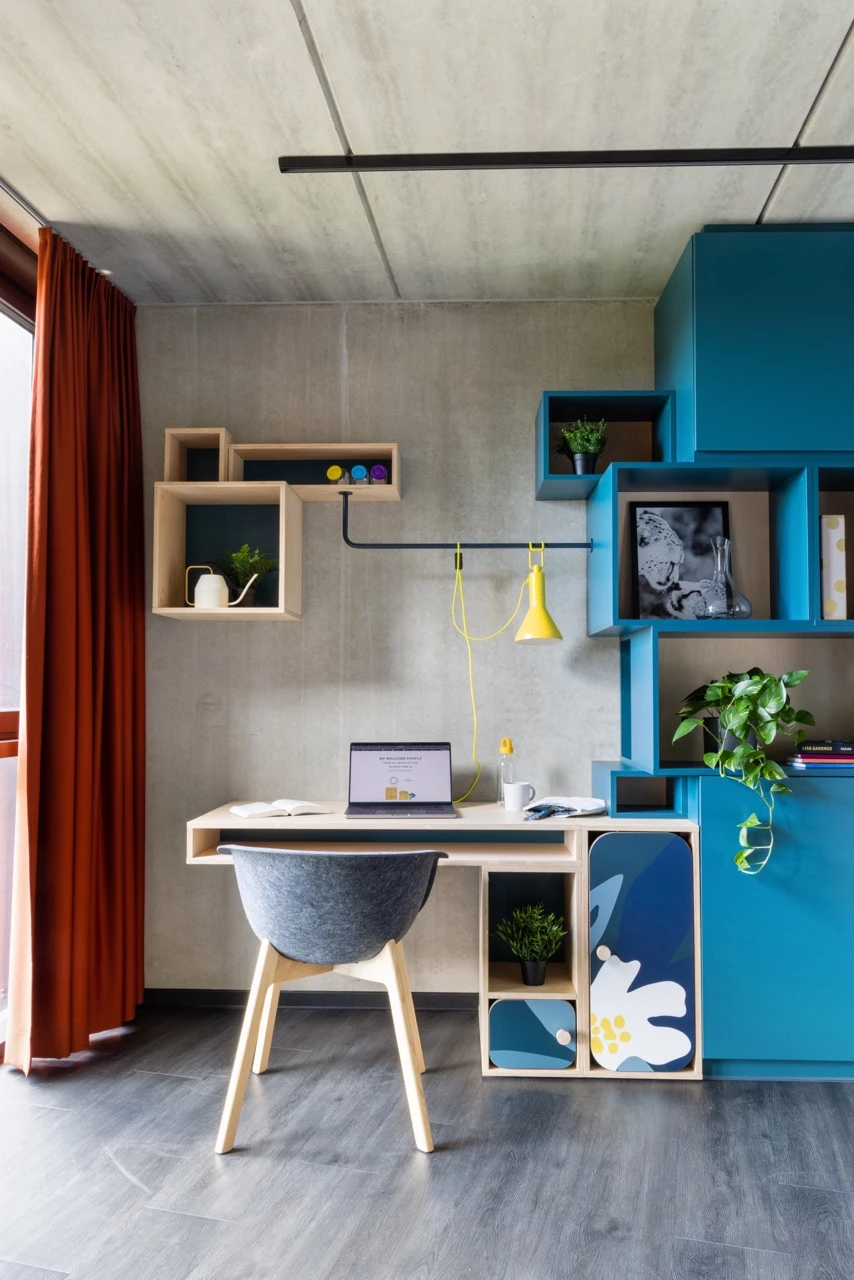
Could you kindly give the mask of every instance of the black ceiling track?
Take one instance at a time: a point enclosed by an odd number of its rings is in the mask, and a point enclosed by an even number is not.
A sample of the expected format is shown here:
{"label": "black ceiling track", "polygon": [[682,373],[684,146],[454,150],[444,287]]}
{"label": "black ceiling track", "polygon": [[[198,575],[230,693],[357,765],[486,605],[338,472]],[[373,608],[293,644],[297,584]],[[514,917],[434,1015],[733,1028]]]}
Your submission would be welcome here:
{"label": "black ceiling track", "polygon": [[854,163],[854,145],[831,146],[657,150],[551,151],[308,156],[281,156],[278,162],[280,172],[309,174],[492,170],[673,168],[707,166],[724,167],[766,165],[770,166]]}

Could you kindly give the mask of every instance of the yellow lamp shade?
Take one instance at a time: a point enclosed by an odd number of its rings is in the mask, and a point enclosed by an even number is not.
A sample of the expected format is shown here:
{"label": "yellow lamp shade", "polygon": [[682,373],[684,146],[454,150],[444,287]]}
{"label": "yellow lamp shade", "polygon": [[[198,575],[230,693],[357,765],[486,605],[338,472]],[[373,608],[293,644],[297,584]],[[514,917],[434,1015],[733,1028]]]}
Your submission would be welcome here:
{"label": "yellow lamp shade", "polygon": [[543,644],[558,643],[563,640],[562,635],[546,608],[545,601],[545,582],[543,570],[539,564],[532,567],[528,578],[529,592],[529,608],[515,637],[516,643],[529,644]]}

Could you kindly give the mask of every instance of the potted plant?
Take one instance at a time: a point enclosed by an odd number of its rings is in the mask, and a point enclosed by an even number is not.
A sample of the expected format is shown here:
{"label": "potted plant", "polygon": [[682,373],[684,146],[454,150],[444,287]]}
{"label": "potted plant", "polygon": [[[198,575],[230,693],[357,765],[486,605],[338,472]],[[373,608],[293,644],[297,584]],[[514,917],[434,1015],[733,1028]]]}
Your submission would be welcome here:
{"label": "potted plant", "polygon": [[751,789],[761,800],[767,811],[767,820],[763,822],[754,811],[739,825],[739,849],[735,856],[736,867],[748,874],[757,874],[766,866],[774,847],[773,819],[776,795],[792,794],[784,770],[763,750],[781,733],[791,736],[796,747],[806,735],[801,726],[814,725],[814,718],[807,710],[794,710],[789,699],[789,690],[801,684],[810,672],[806,670],[791,671],[777,677],[755,666],[745,673],[731,673],[695,690],[686,697],[679,712],[681,722],[673,736],[674,742],[699,728],[713,739],[714,749],[703,754],[704,762],[719,773]]}
{"label": "potted plant", "polygon": [[543,903],[518,907],[510,917],[499,922],[496,928],[496,936],[507,945],[520,962],[523,984],[540,987],[545,981],[547,963],[559,949],[563,938],[567,932],[564,928],[564,919],[546,911]]}
{"label": "potted plant", "polygon": [[252,607],[255,603],[257,583],[267,574],[278,568],[278,559],[261,553],[257,548],[252,552],[248,543],[244,543],[235,553],[224,553],[211,564],[226,578],[237,596],[255,575],[256,581],[240,602],[240,606]]}
{"label": "potted plant", "polygon": [[606,420],[601,419],[597,422],[590,422],[585,415],[584,419],[574,421],[562,427],[560,437],[555,447],[555,452],[572,459],[575,474],[591,474],[595,472],[596,463],[604,445],[607,428]]}

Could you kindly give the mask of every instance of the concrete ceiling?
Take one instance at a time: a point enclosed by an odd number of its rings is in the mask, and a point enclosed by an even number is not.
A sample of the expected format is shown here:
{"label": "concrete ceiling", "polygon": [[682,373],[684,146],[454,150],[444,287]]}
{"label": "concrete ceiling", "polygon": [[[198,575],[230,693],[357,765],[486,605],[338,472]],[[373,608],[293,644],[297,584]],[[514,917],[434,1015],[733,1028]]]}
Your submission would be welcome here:
{"label": "concrete ceiling", "polygon": [[279,154],[404,151],[791,145],[799,143],[854,143],[853,0],[466,0],[46,0],[0,0],[0,176],[140,304],[328,300],[656,297],[690,233],[706,222],[854,220],[854,168],[479,173],[365,176],[281,176],[275,163]]}

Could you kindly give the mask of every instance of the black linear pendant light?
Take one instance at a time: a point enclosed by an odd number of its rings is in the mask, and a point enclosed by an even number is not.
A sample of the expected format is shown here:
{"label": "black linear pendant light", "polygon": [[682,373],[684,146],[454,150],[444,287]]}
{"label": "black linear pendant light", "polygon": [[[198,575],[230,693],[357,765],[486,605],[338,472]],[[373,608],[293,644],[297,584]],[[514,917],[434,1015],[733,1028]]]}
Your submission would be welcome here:
{"label": "black linear pendant light", "polygon": [[854,145],[832,146],[643,150],[550,151],[303,156],[280,156],[278,162],[280,172],[308,174],[535,169],[605,169],[757,166],[854,164]]}

